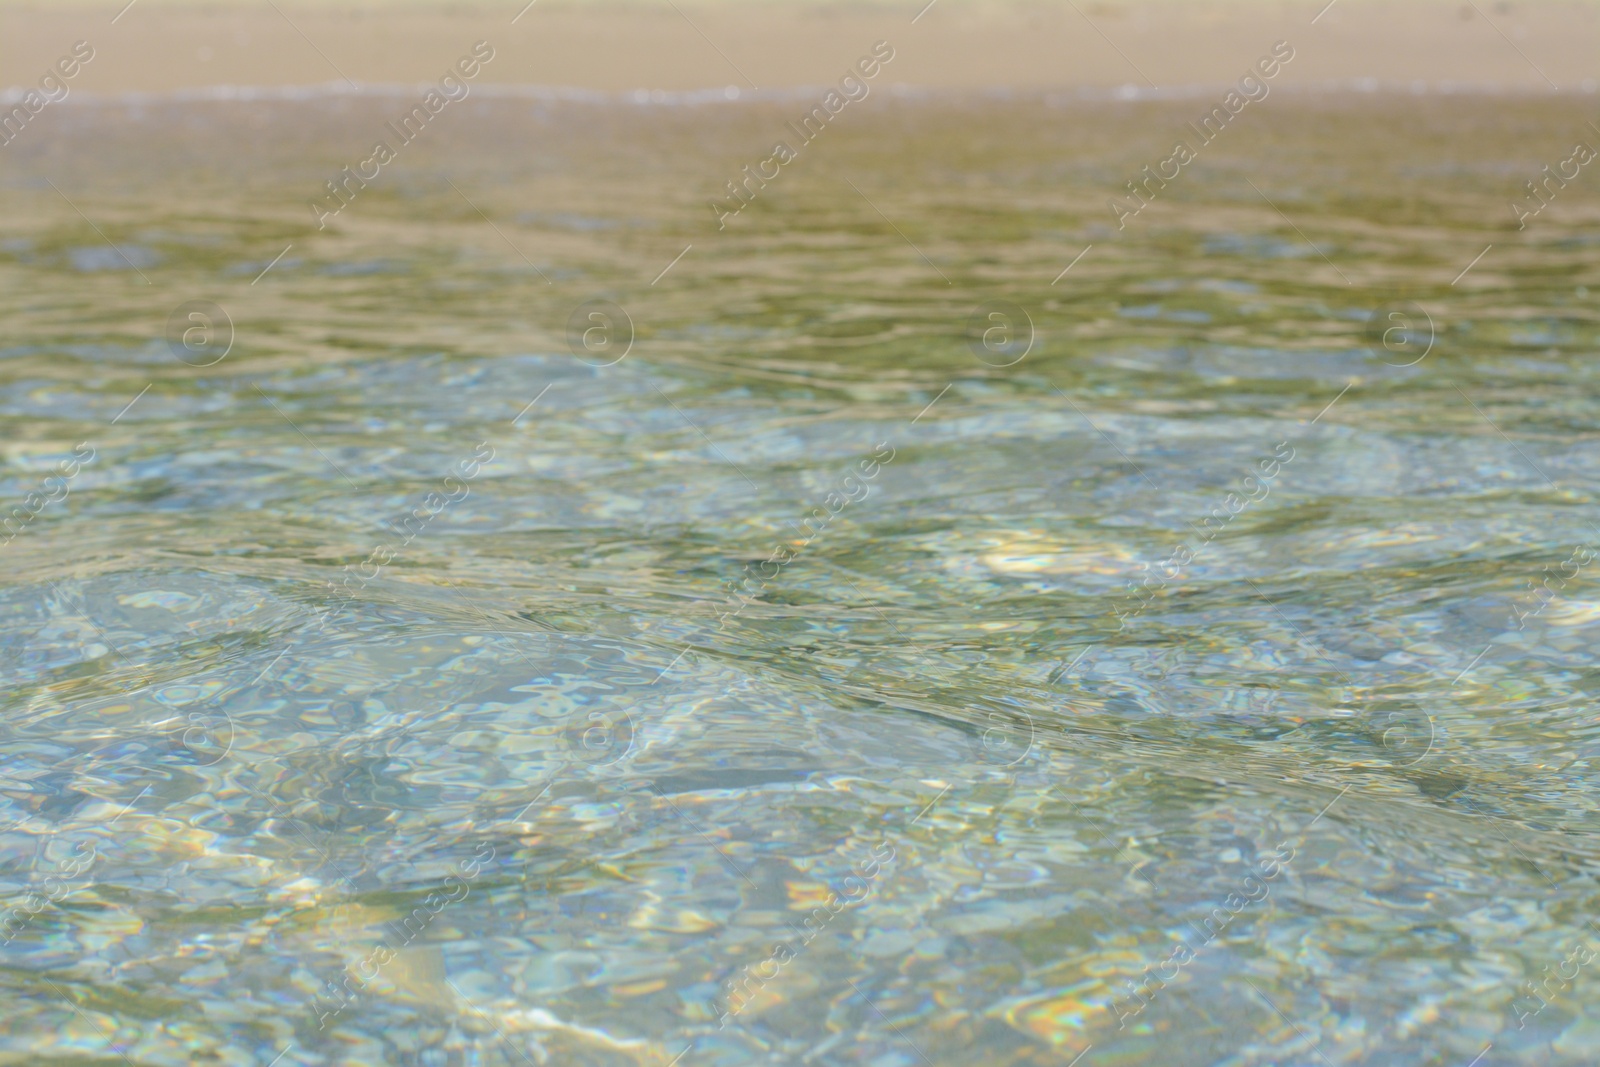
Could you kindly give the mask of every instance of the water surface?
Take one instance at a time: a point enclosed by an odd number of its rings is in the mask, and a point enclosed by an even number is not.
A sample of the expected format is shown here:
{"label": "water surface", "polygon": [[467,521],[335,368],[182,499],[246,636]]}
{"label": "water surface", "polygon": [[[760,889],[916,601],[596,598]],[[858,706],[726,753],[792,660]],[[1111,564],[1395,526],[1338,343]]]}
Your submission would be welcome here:
{"label": "water surface", "polygon": [[[180,1064],[737,1064],[1467,1064],[1588,1064],[1600,1053],[1592,968],[1596,814],[1592,791],[1596,509],[1594,201],[1586,173],[1520,232],[1507,203],[1586,131],[1583,98],[1271,98],[1119,230],[1105,202],[1179,136],[1196,103],[879,96],[839,120],[720,230],[708,202],[781,136],[796,102],[672,104],[476,98],[451,110],[319,232],[307,204],[341,168],[365,159],[399,97],[73,104],[5,150],[0,285],[4,497],[16,532],[4,545],[0,819],[5,1062]],[[182,337],[192,301],[223,307],[227,328]]]}

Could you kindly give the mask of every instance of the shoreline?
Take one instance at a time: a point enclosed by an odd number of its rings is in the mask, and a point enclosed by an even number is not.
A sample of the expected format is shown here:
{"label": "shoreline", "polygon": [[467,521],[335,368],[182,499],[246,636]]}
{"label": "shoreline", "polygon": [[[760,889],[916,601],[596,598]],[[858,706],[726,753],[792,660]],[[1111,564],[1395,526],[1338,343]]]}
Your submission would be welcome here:
{"label": "shoreline", "polygon": [[[156,91],[78,92],[52,106],[145,106],[196,103],[309,103],[332,98],[355,100],[400,100],[427,90],[427,82],[347,85],[335,82],[318,85],[212,85]],[[608,91],[569,86],[491,84],[475,87],[474,98],[498,101],[526,100],[547,104],[654,107],[785,105],[805,101],[828,90],[826,83],[728,96],[725,89]],[[1130,86],[1088,86],[1016,90],[1008,87],[942,88],[891,82],[878,90],[902,102],[1016,102],[1058,107],[1098,103],[1129,104],[1194,101],[1227,91],[1226,81],[1153,90]],[[1600,86],[1591,84],[1551,91],[1531,87],[1447,82],[1423,85],[1356,80],[1274,88],[1274,94],[1305,101],[1341,97],[1364,100],[1392,97],[1417,98],[1487,98],[1560,101],[1599,95]],[[0,107],[18,104],[32,86],[0,86]]]}

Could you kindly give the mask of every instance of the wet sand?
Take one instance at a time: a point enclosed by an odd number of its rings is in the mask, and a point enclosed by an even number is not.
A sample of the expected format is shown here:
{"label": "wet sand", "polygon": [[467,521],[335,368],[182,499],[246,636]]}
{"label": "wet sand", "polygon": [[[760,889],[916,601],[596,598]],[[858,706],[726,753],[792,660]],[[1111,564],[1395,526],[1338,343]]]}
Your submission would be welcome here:
{"label": "wet sand", "polygon": [[1291,90],[1338,85],[1362,88],[1533,92],[1594,91],[1593,57],[1600,46],[1600,5],[1590,2],[1422,0],[1401,4],[1364,0],[1192,3],[1163,0],[1117,3],[1094,0],[1058,4],[941,0],[883,4],[647,2],[628,4],[508,0],[503,3],[279,3],[278,8],[251,0],[193,3],[150,0],[69,3],[0,3],[0,81],[13,88],[31,84],[81,39],[96,52],[72,85],[85,93],[158,92],[226,85],[276,87],[344,83],[366,85],[435,81],[478,40],[490,41],[496,56],[482,71],[479,84],[558,87],[612,93],[640,90],[778,90],[832,83],[878,41],[889,41],[896,55],[883,74],[886,82],[930,89],[1187,89],[1233,82],[1278,40],[1290,41],[1297,57],[1281,84]]}

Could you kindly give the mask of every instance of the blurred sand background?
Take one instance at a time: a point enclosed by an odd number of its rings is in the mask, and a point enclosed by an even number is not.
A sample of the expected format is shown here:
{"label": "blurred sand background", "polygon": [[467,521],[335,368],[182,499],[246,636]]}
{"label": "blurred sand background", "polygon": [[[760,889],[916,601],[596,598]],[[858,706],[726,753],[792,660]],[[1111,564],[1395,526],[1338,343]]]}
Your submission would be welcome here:
{"label": "blurred sand background", "polygon": [[272,87],[356,83],[362,86],[433,81],[476,40],[488,40],[497,51],[479,84],[560,87],[614,93],[642,90],[783,90],[831,83],[876,40],[888,40],[897,54],[885,81],[929,89],[1114,90],[1124,86],[1175,91],[1231,83],[1277,39],[1289,40],[1298,54],[1281,87],[1315,89],[1333,85],[1406,91],[1593,92],[1600,55],[1600,4],[1589,0],[1396,0],[1201,0],[946,0],[856,4],[777,0],[641,0],[631,3],[505,0],[467,3],[359,0],[309,4],[301,0],[214,0],[210,2],[53,0],[49,2],[0,2],[0,87],[29,86],[77,40],[88,40],[97,54],[72,86],[83,93],[162,92],[222,85]]}

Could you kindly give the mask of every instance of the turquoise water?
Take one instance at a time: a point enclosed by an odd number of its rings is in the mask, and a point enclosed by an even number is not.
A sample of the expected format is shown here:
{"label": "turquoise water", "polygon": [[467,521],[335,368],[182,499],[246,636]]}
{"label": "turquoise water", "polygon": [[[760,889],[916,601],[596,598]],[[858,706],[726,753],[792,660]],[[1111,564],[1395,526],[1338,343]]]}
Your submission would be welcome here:
{"label": "turquoise water", "polygon": [[836,124],[720,231],[708,201],[780,132],[793,102],[648,106],[479,97],[455,108],[320,231],[307,203],[369,143],[399,98],[74,104],[5,150],[0,284],[6,505],[0,863],[4,1063],[283,1064],[1468,1064],[1588,1064],[1600,1053],[1594,966],[1595,573],[1595,227],[1585,174],[1519,232],[1507,202],[1585,133],[1583,98],[1300,99],[1280,94],[1119,230],[1106,205],[1189,117],[1187,104],[888,97]]}

